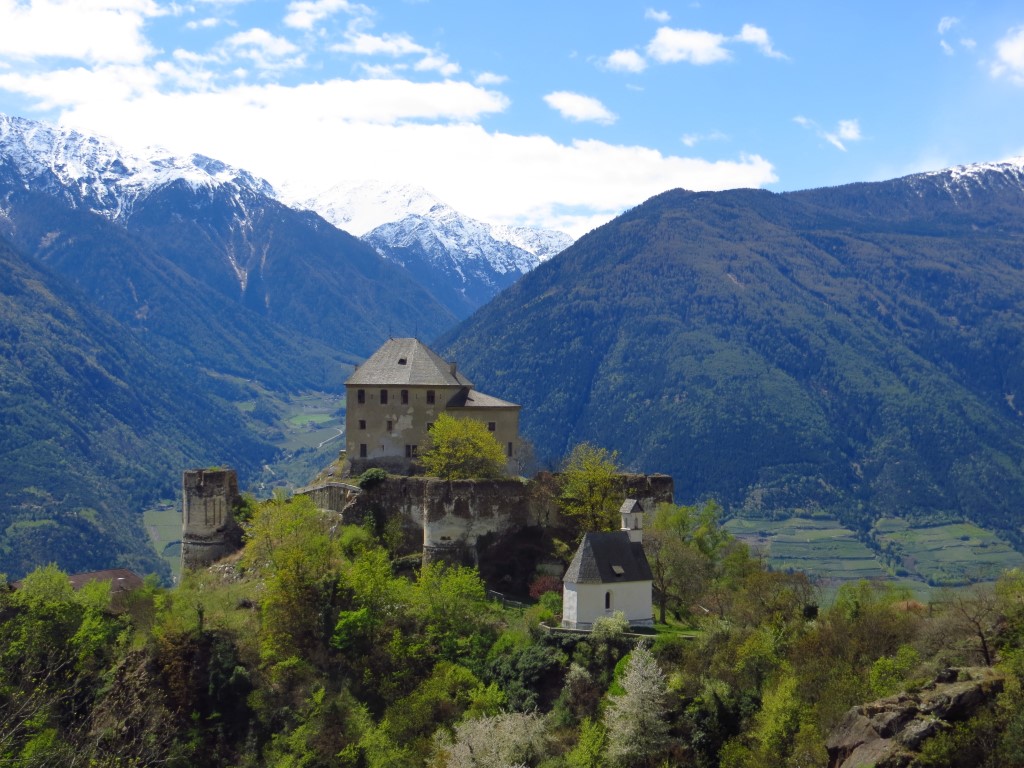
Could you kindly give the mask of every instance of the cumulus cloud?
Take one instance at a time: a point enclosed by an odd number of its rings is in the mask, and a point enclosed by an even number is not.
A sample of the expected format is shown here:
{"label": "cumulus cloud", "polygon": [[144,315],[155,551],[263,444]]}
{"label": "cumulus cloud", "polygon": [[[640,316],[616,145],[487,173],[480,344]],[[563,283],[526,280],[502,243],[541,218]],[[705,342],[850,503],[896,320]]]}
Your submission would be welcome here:
{"label": "cumulus cloud", "polygon": [[504,83],[508,80],[507,76],[497,74],[490,72],[483,72],[476,76],[474,80],[476,85],[485,86],[489,86],[500,85]]}
{"label": "cumulus cloud", "polygon": [[616,121],[617,116],[605,107],[598,99],[569,91],[559,91],[545,95],[544,100],[549,106],[559,112],[564,118],[579,122],[596,122],[601,124],[610,125]]}
{"label": "cumulus cloud", "polygon": [[1024,85],[1024,26],[1018,26],[1009,30],[996,44],[996,59],[990,66],[990,74],[995,78],[1005,77],[1017,85]]}
{"label": "cumulus cloud", "polygon": [[310,30],[319,22],[339,12],[344,12],[349,14],[370,15],[371,11],[365,6],[351,3],[346,0],[295,0],[289,3],[284,21],[286,26],[299,29]]}
{"label": "cumulus cloud", "polygon": [[396,57],[407,55],[424,54],[430,53],[428,49],[414,42],[410,36],[403,34],[386,34],[379,36],[366,33],[354,33],[347,36],[346,42],[332,45],[330,50],[360,55],[386,55]]}
{"label": "cumulus cloud", "polygon": [[946,33],[960,22],[960,18],[949,16],[945,16],[940,19],[937,30],[940,35],[945,35]]}
{"label": "cumulus cloud", "polygon": [[699,65],[705,65],[730,59],[732,54],[723,44],[728,40],[725,36],[701,30],[675,29],[667,27],[660,27],[653,38],[648,44],[646,49],[649,56],[662,63],[672,63],[684,61]]}
{"label": "cumulus cloud", "polygon": [[652,8],[647,8],[644,15],[645,19],[653,20],[660,23],[666,23],[671,19],[669,12],[656,10]]}
{"label": "cumulus cloud", "polygon": [[630,49],[616,50],[606,58],[604,64],[607,69],[615,71],[634,73],[640,73],[647,67],[647,63],[645,59],[634,50]]}
{"label": "cumulus cloud", "polygon": [[732,58],[732,51],[725,45],[730,42],[739,42],[754,45],[763,55],[773,58],[786,59],[786,55],[773,47],[766,29],[749,24],[744,24],[739,34],[731,37],[702,30],[678,29],[663,27],[658,29],[653,39],[648,43],[646,51],[650,57],[661,63],[671,63],[686,61],[696,65],[706,65],[728,60]]}
{"label": "cumulus cloud", "polygon": [[735,40],[755,45],[760,50],[762,54],[768,57],[786,59],[786,55],[774,49],[769,36],[765,29],[749,24],[744,24],[739,35],[734,38]]}
{"label": "cumulus cloud", "polygon": [[96,0],[86,3],[79,0],[30,0],[26,3],[15,0],[0,0],[0,55],[26,60],[48,57],[66,57],[96,64],[140,62],[155,51],[142,33],[147,19],[167,13],[154,0]]}
{"label": "cumulus cloud", "polygon": [[261,28],[254,28],[231,36],[223,43],[226,49],[233,51],[235,55],[251,60],[257,67],[263,70],[296,67],[304,65],[304,57],[297,46],[283,37],[276,36]]}
{"label": "cumulus cloud", "polygon": [[825,130],[816,122],[804,116],[796,116],[792,120],[803,127],[813,131],[821,138],[843,152],[847,151],[847,144],[861,140],[862,136],[859,120],[855,119],[840,120],[834,130]]}

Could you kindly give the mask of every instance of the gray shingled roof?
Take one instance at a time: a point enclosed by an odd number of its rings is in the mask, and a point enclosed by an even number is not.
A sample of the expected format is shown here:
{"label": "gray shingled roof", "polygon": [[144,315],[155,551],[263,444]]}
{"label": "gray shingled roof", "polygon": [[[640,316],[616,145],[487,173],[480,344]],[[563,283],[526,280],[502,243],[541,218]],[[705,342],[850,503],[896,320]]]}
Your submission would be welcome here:
{"label": "gray shingled roof", "polygon": [[597,584],[654,580],[641,543],[631,542],[627,531],[586,533],[563,579],[566,583],[586,583]]}
{"label": "gray shingled roof", "polygon": [[621,506],[619,512],[620,516],[623,515],[635,513],[643,513],[644,509],[639,501],[635,499],[627,498]]}
{"label": "gray shingled roof", "polygon": [[470,389],[463,389],[454,395],[447,403],[447,407],[486,408],[520,408],[518,404],[513,403]]}
{"label": "gray shingled roof", "polygon": [[389,339],[346,380],[346,385],[365,386],[389,386],[412,385],[472,387],[472,383],[460,373],[452,375],[449,364],[416,338]]}

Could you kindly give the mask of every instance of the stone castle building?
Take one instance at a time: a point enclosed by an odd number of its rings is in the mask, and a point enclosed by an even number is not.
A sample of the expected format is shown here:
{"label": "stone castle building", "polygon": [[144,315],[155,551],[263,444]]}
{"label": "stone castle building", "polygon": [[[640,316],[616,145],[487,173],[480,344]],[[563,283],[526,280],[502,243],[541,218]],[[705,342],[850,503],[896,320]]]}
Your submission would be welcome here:
{"label": "stone castle building", "polygon": [[371,467],[380,467],[396,474],[409,474],[415,471],[417,456],[428,448],[428,432],[441,412],[458,418],[469,418],[484,422],[506,452],[509,474],[515,474],[520,406],[476,391],[470,381],[458,371],[455,363],[445,361],[420,341],[413,338],[389,339],[346,380],[346,448],[352,474],[356,475]]}

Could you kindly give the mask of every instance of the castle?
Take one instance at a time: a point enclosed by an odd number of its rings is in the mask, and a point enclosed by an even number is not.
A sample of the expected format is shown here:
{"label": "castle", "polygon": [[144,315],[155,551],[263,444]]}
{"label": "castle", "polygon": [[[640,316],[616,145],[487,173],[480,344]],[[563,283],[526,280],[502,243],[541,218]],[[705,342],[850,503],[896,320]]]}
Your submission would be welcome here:
{"label": "castle", "polygon": [[459,418],[470,418],[483,422],[506,452],[508,474],[516,474],[520,406],[477,391],[469,380],[457,370],[456,363],[445,361],[416,338],[389,339],[346,380],[346,447],[352,475],[357,475],[369,467],[380,467],[394,474],[406,475],[416,473],[418,455],[429,445],[429,430],[441,412]]}

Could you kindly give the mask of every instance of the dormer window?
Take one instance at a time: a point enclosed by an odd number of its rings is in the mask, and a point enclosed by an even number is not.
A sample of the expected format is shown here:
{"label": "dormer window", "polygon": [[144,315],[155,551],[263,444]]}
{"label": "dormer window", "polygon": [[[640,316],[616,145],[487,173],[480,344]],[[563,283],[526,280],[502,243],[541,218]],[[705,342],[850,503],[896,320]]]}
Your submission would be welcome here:
{"label": "dormer window", "polygon": [[405,358],[399,358],[398,360],[398,364],[401,365],[406,365],[407,363],[407,359]]}
{"label": "dormer window", "polygon": [[623,567],[619,565],[612,565],[611,568],[616,577],[620,577],[624,576],[625,571]]}

